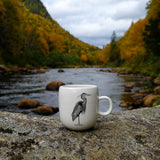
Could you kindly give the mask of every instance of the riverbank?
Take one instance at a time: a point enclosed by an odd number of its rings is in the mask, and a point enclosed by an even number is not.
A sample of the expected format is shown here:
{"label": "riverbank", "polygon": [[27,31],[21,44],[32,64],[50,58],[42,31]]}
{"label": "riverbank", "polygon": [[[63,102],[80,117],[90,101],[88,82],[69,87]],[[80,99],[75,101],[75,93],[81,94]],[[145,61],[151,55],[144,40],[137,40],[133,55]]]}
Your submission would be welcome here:
{"label": "riverbank", "polygon": [[[36,101],[46,106],[58,107],[58,92],[54,91],[46,90],[46,85],[53,81],[60,81],[66,84],[89,84],[98,85],[100,97],[104,95],[108,96],[112,99],[114,107],[112,112],[118,112],[123,110],[127,110],[129,108],[123,108],[118,105],[127,97],[131,96],[131,92],[124,92],[124,86],[129,82],[135,85],[132,91],[138,90],[141,85],[141,77],[127,76],[128,75],[122,76],[118,76],[117,73],[113,73],[101,72],[100,69],[106,69],[104,68],[63,68],[63,72],[59,72],[59,69],[45,69],[45,73],[41,74],[31,74],[25,73],[21,74],[17,73],[13,74],[0,75],[0,111],[5,111],[22,113],[36,116],[40,116],[31,111],[34,109],[22,109],[16,106],[24,99],[28,99],[31,100]],[[105,102],[100,102],[100,110],[105,112]],[[57,114],[50,116],[58,116],[58,112]]]}
{"label": "riverbank", "polygon": [[[16,107],[22,99],[28,99],[32,100],[37,101],[46,106],[58,107],[57,96],[58,93],[54,91],[49,91],[45,90],[47,84],[55,80],[59,80],[67,84],[82,83],[95,84],[100,87],[100,94],[105,95],[111,96],[114,102],[115,111],[135,109],[148,106],[149,107],[154,106],[160,104],[159,91],[159,82],[155,82],[158,84],[154,84],[154,78],[145,76],[141,74],[133,74],[124,72],[123,68],[102,68],[99,66],[88,66],[84,68],[79,68],[79,67],[67,69],[68,68],[58,69],[53,69],[45,68],[47,69],[25,68],[20,68],[16,66],[13,66],[9,69],[0,64],[1,72],[0,76],[2,76],[0,81],[1,83],[0,88],[1,86],[0,99],[1,101],[0,106],[0,110],[15,112],[21,112],[27,114],[33,114],[31,109],[21,110]],[[110,84],[109,86],[106,84]]]}
{"label": "riverbank", "polygon": [[[45,70],[49,70],[54,68],[47,67],[47,66],[40,68],[30,66],[24,67],[19,67],[16,65],[11,65],[7,66],[2,64],[0,64],[0,74],[17,74],[15,73],[24,74],[22,73],[34,74],[45,73]],[[101,68],[105,66],[93,65],[67,65],[65,66],[56,67],[61,69],[62,68]]]}
{"label": "riverbank", "polygon": [[81,132],[70,131],[63,126],[60,121],[58,117],[47,117],[39,118],[16,113],[0,112],[0,159],[14,159],[18,160],[25,159],[23,160],[34,159],[81,159],[101,160],[104,159],[111,160],[115,159],[120,160],[135,160],[140,159],[155,160],[159,160],[160,156],[160,127],[159,129],[160,123],[160,106],[152,108],[146,108],[129,111],[125,111],[112,114],[104,117],[102,116],[98,117],[96,125],[93,129],[87,131]]}
{"label": "riverbank", "polygon": [[8,66],[2,65],[0,65],[0,74],[5,74],[3,75],[12,74],[18,74],[16,73],[21,74],[30,74],[41,73],[45,73],[45,69],[50,69],[48,68],[35,68],[30,66],[26,67],[19,67],[15,65]]}
{"label": "riverbank", "polygon": [[[136,92],[132,97],[132,101],[125,101],[120,104],[121,107],[126,107],[130,109],[133,109],[145,107],[153,107],[159,105],[160,105],[160,78],[158,77],[147,76],[141,73],[133,73],[130,69],[129,72],[126,68],[122,68],[118,67],[118,68],[109,69],[105,70],[103,70],[104,72],[115,73],[115,72],[119,74],[117,75],[131,75],[138,76],[142,77],[142,81],[144,84],[144,89],[137,91]],[[124,86],[124,90],[127,92],[131,92],[131,91],[134,86],[129,84],[129,85]]]}

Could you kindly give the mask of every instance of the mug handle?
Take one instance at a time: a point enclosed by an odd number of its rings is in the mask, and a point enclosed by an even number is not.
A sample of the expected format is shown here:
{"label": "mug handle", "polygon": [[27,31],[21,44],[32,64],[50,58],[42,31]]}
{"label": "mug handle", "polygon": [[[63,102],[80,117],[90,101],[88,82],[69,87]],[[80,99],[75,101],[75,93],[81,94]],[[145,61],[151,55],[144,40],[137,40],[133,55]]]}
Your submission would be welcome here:
{"label": "mug handle", "polygon": [[102,96],[98,97],[99,102],[101,100],[105,100],[109,101],[109,107],[108,111],[104,112],[97,111],[99,112],[97,113],[103,116],[107,115],[111,113],[113,108],[112,101],[109,97],[105,96]]}

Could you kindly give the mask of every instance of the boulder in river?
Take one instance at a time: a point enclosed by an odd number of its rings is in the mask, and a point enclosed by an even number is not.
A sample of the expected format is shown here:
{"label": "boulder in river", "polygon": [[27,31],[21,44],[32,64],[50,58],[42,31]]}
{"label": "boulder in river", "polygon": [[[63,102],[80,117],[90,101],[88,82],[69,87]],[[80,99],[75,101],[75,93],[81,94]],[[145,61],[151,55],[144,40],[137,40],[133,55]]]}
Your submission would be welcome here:
{"label": "boulder in river", "polygon": [[129,84],[125,85],[125,92],[131,92],[132,88],[133,90],[134,85],[132,84]]}
{"label": "boulder in river", "polygon": [[59,110],[60,109],[56,107],[46,106],[41,106],[39,107],[34,109],[33,112],[41,115],[51,115],[57,113]]}
{"label": "boulder in river", "polygon": [[58,91],[60,86],[65,85],[63,82],[59,81],[53,81],[49,83],[48,83],[46,87],[46,90],[53,91]]}
{"label": "boulder in river", "polygon": [[153,106],[153,103],[159,98],[160,100],[160,95],[156,95],[150,94],[148,95],[143,98],[144,104],[144,106],[149,107]]}
{"label": "boulder in river", "polygon": [[61,73],[65,71],[63,69],[59,69],[59,70],[57,71]]}
{"label": "boulder in river", "polygon": [[27,99],[22,99],[20,103],[19,102],[18,107],[22,109],[26,109],[35,108],[41,105],[40,102],[35,101]]}
{"label": "boulder in river", "polygon": [[156,94],[160,94],[160,86],[158,86],[154,88],[154,93]]}
{"label": "boulder in river", "polygon": [[4,65],[0,65],[0,73],[8,73],[9,71],[9,69]]}
{"label": "boulder in river", "polygon": [[125,108],[129,107],[129,106],[128,102],[121,102],[120,105],[120,107],[124,107]]}
{"label": "boulder in river", "polygon": [[41,68],[37,70],[37,73],[40,74],[45,73],[45,69]]}
{"label": "boulder in river", "polygon": [[158,77],[154,79],[153,82],[155,85],[159,85],[160,83],[160,78]]}
{"label": "boulder in river", "polygon": [[35,73],[31,70],[27,68],[19,67],[17,71],[17,72],[27,74],[25,73],[31,74]]}

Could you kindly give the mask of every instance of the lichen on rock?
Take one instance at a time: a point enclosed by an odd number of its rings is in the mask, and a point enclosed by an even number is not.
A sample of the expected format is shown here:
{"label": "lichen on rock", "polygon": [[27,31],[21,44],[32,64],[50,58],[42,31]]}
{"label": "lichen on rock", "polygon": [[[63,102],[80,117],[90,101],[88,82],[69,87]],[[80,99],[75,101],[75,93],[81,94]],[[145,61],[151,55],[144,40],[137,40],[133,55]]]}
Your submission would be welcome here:
{"label": "lichen on rock", "polygon": [[66,129],[61,123],[58,117],[42,117],[42,118],[25,115],[17,113],[0,112],[0,159],[14,159],[18,160],[22,159],[26,160],[35,159],[81,159],[100,160],[104,159],[111,160],[115,159],[120,160],[135,160],[139,159],[154,160],[159,160],[160,156],[160,120],[160,106],[150,108],[145,108],[129,111],[125,111],[117,113],[114,113],[104,117],[102,116],[98,116],[97,122],[95,127],[89,130],[81,132],[73,131]]}

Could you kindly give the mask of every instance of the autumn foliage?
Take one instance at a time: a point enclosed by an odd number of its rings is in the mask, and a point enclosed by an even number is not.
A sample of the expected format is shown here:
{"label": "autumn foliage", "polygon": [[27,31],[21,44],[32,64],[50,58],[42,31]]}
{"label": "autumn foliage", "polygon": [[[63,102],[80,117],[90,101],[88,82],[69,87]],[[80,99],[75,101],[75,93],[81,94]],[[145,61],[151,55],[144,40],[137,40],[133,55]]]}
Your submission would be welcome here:
{"label": "autumn foliage", "polygon": [[127,66],[131,68],[132,72],[140,72],[140,71],[145,74],[149,74],[153,75],[160,74],[159,69],[160,71],[160,64],[159,66],[160,60],[160,1],[158,0],[150,0],[147,4],[146,10],[147,9],[148,11],[146,17],[143,19],[138,20],[136,23],[132,23],[130,27],[126,33],[125,32],[124,36],[117,40],[113,41],[111,37],[111,43],[106,45],[104,49],[99,53],[107,57],[104,61],[104,63],[109,64],[111,64],[117,66]]}
{"label": "autumn foliage", "polygon": [[126,60],[131,59],[139,54],[145,54],[145,44],[143,39],[143,35],[145,28],[146,23],[147,25],[147,21],[145,18],[144,20],[140,20],[134,24],[132,24],[129,30],[125,33],[124,37],[121,38],[117,43],[118,47],[119,45],[121,58],[123,60]]}
{"label": "autumn foliage", "polygon": [[[92,61],[92,53],[96,54],[99,50],[98,48],[85,43],[79,40],[66,31],[58,25],[58,23],[51,18],[43,5],[39,0],[35,1],[31,0],[0,0],[0,62],[15,64],[22,66],[29,65],[35,66],[46,65],[49,63],[47,61],[55,63],[55,60],[49,60],[49,58],[54,58],[56,59],[57,64],[61,64],[62,65],[67,63],[74,64],[74,62],[69,61],[69,58],[76,61],[76,65],[79,58],[79,64],[87,63]],[[56,57],[52,55],[59,53],[61,58],[59,59],[55,58]],[[66,62],[57,62],[62,60],[66,60]],[[52,66],[56,66],[53,63]]]}

